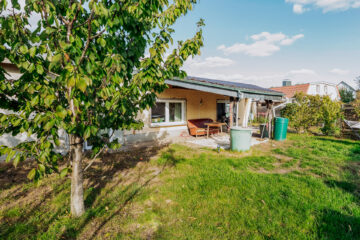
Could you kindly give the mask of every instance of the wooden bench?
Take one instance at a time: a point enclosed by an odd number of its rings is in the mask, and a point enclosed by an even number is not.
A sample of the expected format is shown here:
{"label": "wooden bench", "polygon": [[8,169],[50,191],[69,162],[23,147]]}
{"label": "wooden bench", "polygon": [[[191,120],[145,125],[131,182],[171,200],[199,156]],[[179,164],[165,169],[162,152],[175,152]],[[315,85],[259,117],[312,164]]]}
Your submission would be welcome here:
{"label": "wooden bench", "polygon": [[[210,123],[215,122],[211,119],[207,118],[202,118],[204,119],[196,119],[188,120],[188,126],[190,135],[193,136],[197,137],[198,136],[202,136],[207,135],[207,125],[206,127],[205,123]],[[210,127],[209,130],[209,134],[214,134],[219,133],[219,129],[218,127],[214,128],[215,127]]]}

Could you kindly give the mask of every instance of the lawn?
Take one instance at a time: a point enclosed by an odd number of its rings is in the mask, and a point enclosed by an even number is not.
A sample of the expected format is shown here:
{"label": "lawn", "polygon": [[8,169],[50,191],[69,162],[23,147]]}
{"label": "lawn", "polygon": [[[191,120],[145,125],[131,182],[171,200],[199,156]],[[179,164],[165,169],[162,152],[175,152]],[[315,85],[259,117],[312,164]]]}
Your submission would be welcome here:
{"label": "lawn", "polygon": [[[349,140],[291,134],[285,143],[271,142],[255,147],[248,153],[237,153],[226,151],[218,153],[212,149],[194,148],[184,145],[171,145],[165,148],[152,148],[124,154],[108,154],[95,163],[91,171],[85,173],[86,183],[86,214],[78,219],[72,219],[69,214],[69,196],[70,180],[53,176],[45,180],[37,187],[25,179],[25,171],[4,165],[0,169],[0,239],[184,239],[360,239],[360,143]],[[30,168],[25,163],[22,168]]]}

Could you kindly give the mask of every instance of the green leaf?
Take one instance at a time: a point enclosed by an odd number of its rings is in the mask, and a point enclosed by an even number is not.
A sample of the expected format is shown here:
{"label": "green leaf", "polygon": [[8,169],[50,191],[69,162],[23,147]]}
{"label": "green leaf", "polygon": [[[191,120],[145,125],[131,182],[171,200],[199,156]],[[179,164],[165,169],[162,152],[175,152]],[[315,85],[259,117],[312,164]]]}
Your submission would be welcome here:
{"label": "green leaf", "polygon": [[49,34],[50,34],[56,31],[55,29],[50,27],[46,27],[46,33]]}
{"label": "green leaf", "polygon": [[39,164],[38,167],[40,171],[40,172],[45,173],[45,169],[46,169],[44,165],[43,164]]}
{"label": "green leaf", "polygon": [[36,96],[32,98],[30,102],[30,103],[32,107],[38,104],[39,100],[39,96]]}
{"label": "green leaf", "polygon": [[67,110],[62,107],[63,106],[58,105],[56,109],[56,116],[61,117],[59,118],[64,119],[67,115]]}
{"label": "green leaf", "polygon": [[67,168],[63,168],[65,169],[62,169],[60,173],[60,177],[62,177],[62,178],[66,176],[68,173],[69,169]]}
{"label": "green leaf", "polygon": [[14,167],[16,168],[18,164],[19,163],[21,158],[20,154],[17,154],[14,159],[13,162]]}
{"label": "green leaf", "polygon": [[68,79],[67,86],[69,88],[75,86],[75,84],[76,80],[74,76],[72,76]]}
{"label": "green leaf", "polygon": [[20,52],[23,54],[26,54],[28,51],[28,47],[26,45],[22,45],[20,48]]}
{"label": "green leaf", "polygon": [[31,47],[29,51],[31,57],[34,57],[36,53],[36,47]]}
{"label": "green leaf", "polygon": [[55,137],[54,142],[56,145],[56,146],[60,146],[61,144],[60,140],[57,138],[56,139]]}
{"label": "green leaf", "polygon": [[42,66],[38,64],[36,67],[37,73],[41,75],[42,74],[44,73],[44,70]]}
{"label": "green leaf", "polygon": [[45,131],[49,131],[55,124],[55,120],[54,119],[49,121],[45,124],[44,129]]}
{"label": "green leaf", "polygon": [[152,48],[149,49],[150,55],[152,57],[154,57],[156,54],[156,49]]}
{"label": "green leaf", "polygon": [[59,53],[55,55],[54,55],[51,60],[53,63],[57,63],[62,59],[62,55],[63,54]]}
{"label": "green leaf", "polygon": [[14,150],[9,149],[10,152],[8,154],[5,161],[8,162],[10,162],[13,157],[16,153]]}
{"label": "green leaf", "polygon": [[79,89],[83,92],[87,91],[86,90],[87,84],[86,85],[86,80],[84,78],[80,78],[76,83],[77,88]]}
{"label": "green leaf", "polygon": [[46,107],[50,107],[54,101],[55,100],[55,96],[53,95],[49,95],[45,97],[44,102]]}
{"label": "green leaf", "polygon": [[106,46],[106,42],[102,37],[101,39],[100,37],[99,42],[102,47],[105,47]]}
{"label": "green leaf", "polygon": [[83,137],[85,140],[89,138],[91,135],[91,127],[88,126],[85,130],[84,133]]}
{"label": "green leaf", "polygon": [[36,169],[34,168],[28,173],[27,178],[31,180],[34,179],[34,178],[36,174]]}

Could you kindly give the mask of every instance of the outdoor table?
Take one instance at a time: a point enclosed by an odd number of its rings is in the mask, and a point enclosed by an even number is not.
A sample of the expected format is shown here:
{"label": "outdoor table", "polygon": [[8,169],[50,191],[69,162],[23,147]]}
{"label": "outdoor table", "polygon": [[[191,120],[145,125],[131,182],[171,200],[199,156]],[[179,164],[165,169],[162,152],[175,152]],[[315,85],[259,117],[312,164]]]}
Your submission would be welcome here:
{"label": "outdoor table", "polygon": [[220,128],[221,134],[222,132],[222,126],[226,125],[226,123],[216,122],[211,122],[209,123],[204,123],[207,127],[207,139],[209,136],[209,131],[210,127],[216,127]]}

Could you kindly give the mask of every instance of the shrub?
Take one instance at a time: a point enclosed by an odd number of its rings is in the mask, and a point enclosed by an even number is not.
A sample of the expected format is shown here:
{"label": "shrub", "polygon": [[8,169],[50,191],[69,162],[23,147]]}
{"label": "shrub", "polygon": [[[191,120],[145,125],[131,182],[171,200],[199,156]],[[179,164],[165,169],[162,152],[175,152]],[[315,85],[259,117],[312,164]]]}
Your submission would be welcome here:
{"label": "shrub", "polygon": [[295,103],[291,103],[286,106],[281,112],[281,116],[288,118],[291,126],[295,128],[295,129],[299,134],[303,130],[308,131],[310,127],[316,125],[318,121],[319,117],[319,107],[321,103],[321,100],[319,96],[309,96],[302,93],[298,93],[294,96],[295,98]]}
{"label": "shrub", "polygon": [[349,103],[353,101],[354,101],[354,97],[353,92],[344,88],[343,88],[339,90],[340,98],[341,96],[341,101],[344,103]]}
{"label": "shrub", "polygon": [[290,126],[294,127],[299,134],[302,131],[308,131],[311,127],[320,124],[324,125],[321,129],[322,133],[326,135],[334,135],[339,129],[336,124],[338,119],[342,118],[341,103],[336,101],[332,101],[329,96],[320,97],[319,95],[314,96],[306,95],[302,93],[297,93],[295,96],[295,103],[291,103],[286,105],[286,107],[281,110],[281,115],[289,119]]}
{"label": "shrub", "polygon": [[323,127],[321,129],[322,133],[326,135],[335,135],[340,129],[337,124],[338,120],[342,118],[343,114],[342,113],[341,107],[341,103],[337,101],[332,101],[329,96],[325,96],[323,97],[322,98],[322,102],[320,111],[321,113],[320,122],[323,123]]}
{"label": "shrub", "polygon": [[356,113],[359,118],[360,118],[360,90],[359,92],[358,90],[356,99],[353,103],[353,105]]}

